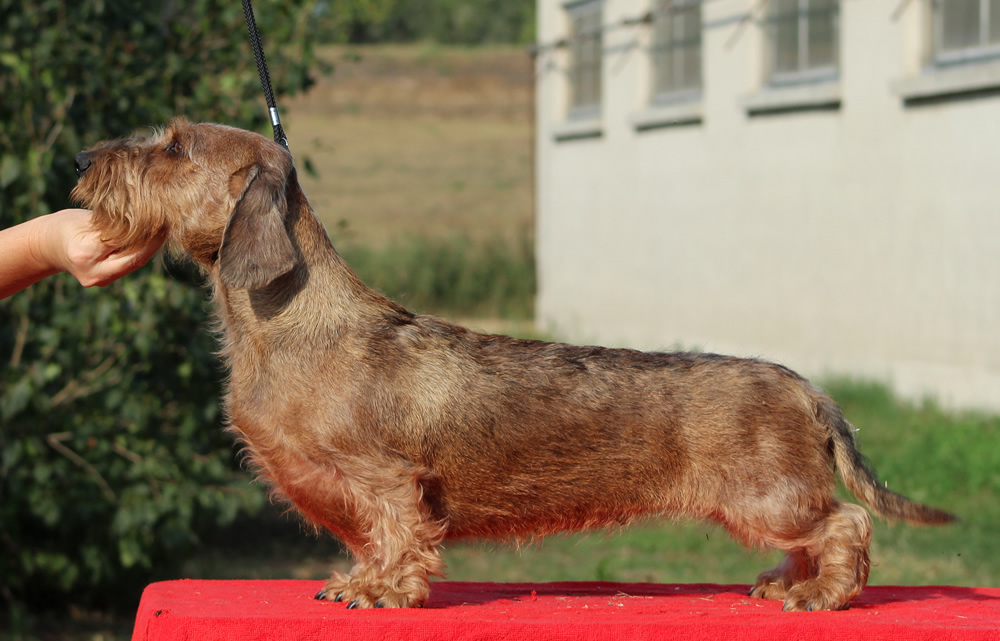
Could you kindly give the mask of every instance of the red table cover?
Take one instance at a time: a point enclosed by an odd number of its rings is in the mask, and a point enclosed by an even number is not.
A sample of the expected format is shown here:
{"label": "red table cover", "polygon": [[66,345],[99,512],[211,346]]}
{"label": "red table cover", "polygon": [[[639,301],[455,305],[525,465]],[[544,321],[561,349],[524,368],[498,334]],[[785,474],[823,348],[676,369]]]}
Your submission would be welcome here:
{"label": "red table cover", "polygon": [[224,581],[178,580],[151,584],[145,590],[138,611],[132,641],[379,640],[512,640],[541,641],[568,639],[621,641],[636,639],[843,640],[1000,640],[1000,588],[869,586],[846,612],[783,613],[779,602],[747,598],[749,586],[638,584],[600,582],[529,584],[438,582],[433,585],[431,596],[423,609],[347,610],[345,604],[312,599],[324,583],[317,581]]}

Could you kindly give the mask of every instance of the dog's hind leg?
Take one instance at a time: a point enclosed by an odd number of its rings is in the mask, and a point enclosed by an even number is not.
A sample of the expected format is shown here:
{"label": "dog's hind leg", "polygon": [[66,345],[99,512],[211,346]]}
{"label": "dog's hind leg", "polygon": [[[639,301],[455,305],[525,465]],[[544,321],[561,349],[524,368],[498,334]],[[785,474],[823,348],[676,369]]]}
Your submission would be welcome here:
{"label": "dog's hind leg", "polygon": [[347,499],[356,513],[358,522],[365,525],[358,544],[348,545],[357,563],[348,576],[336,571],[317,597],[346,602],[351,608],[404,607],[421,607],[430,593],[430,575],[441,575],[443,563],[438,549],[444,535],[444,526],[434,519],[423,498],[423,490],[415,473],[411,470],[383,471],[364,480],[352,476],[350,483],[352,496]]}
{"label": "dog's hind leg", "polygon": [[867,582],[870,568],[869,548],[872,530],[872,520],[865,508],[849,503],[835,503],[831,512],[823,524],[819,540],[814,547],[805,549],[817,569],[817,576],[795,584],[788,591],[784,604],[785,611],[846,609],[852,599],[859,595]]}
{"label": "dog's hind leg", "polygon": [[784,561],[776,567],[761,574],[749,594],[761,598],[784,599],[784,610],[789,611],[846,609],[852,599],[859,595],[866,584],[870,567],[869,550],[872,528],[871,516],[858,505],[834,501],[823,518],[819,519],[806,535],[774,543],[778,547],[789,551]]}

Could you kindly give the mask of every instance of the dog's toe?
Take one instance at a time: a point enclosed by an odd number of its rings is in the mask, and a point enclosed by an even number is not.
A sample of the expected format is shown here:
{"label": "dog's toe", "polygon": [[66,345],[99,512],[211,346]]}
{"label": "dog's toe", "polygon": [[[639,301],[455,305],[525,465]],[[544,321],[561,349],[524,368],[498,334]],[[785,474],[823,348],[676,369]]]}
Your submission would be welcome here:
{"label": "dog's toe", "polygon": [[783,611],[834,611],[845,610],[850,607],[850,601],[848,597],[846,602],[840,593],[821,590],[813,580],[795,586],[790,590],[783,604]]}
{"label": "dog's toe", "polygon": [[347,604],[347,609],[368,609],[385,607],[385,604],[380,600],[376,601],[372,595],[363,593],[358,595]]}
{"label": "dog's toe", "polygon": [[782,583],[776,582],[759,582],[749,590],[748,595],[753,598],[777,600],[784,600],[787,591]]}
{"label": "dog's toe", "polygon": [[813,602],[805,602],[798,600],[789,599],[784,602],[782,610],[786,612],[809,612],[827,610],[844,609],[843,607],[837,608],[833,608],[823,607],[822,604]]}
{"label": "dog's toe", "polygon": [[807,611],[812,611],[811,604],[797,599],[790,598],[785,600],[782,607],[782,611],[786,612]]}

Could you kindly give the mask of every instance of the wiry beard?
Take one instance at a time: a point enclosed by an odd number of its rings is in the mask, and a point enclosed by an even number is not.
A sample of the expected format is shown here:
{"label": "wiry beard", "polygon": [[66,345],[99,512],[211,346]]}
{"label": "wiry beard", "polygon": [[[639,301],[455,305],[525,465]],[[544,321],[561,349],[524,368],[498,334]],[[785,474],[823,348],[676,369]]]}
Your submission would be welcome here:
{"label": "wiry beard", "polygon": [[72,199],[93,211],[92,223],[104,242],[116,247],[125,248],[145,244],[165,232],[169,225],[161,207],[143,207],[143,203],[149,201],[139,193],[143,184],[147,167],[144,166],[142,150],[131,141],[95,148],[93,163],[71,192]]}

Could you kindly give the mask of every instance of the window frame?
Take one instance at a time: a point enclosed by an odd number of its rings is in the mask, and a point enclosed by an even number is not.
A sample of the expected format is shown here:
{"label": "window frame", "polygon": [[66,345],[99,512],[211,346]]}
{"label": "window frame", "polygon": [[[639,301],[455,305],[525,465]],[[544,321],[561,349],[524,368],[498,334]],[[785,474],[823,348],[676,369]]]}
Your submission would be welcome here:
{"label": "window frame", "polygon": [[838,79],[840,74],[840,0],[834,0],[834,6],[831,10],[832,55],[833,63],[829,65],[810,67],[808,62],[809,40],[809,31],[808,24],[811,12],[808,5],[811,0],[795,0],[797,7],[796,27],[797,31],[797,49],[796,56],[798,69],[794,71],[777,71],[775,67],[778,55],[777,23],[774,12],[770,10],[766,17],[768,32],[768,84],[774,86],[783,86],[799,84],[834,81]]}
{"label": "window frame", "polygon": [[[568,119],[573,120],[593,119],[601,116],[603,103],[603,28],[604,0],[574,0],[563,4],[569,24],[569,43],[568,47],[569,59],[567,68],[568,108]],[[579,36],[580,30],[579,21],[589,19],[593,21],[595,14],[597,27],[593,32],[582,32],[586,35],[592,34],[596,42],[596,48],[590,43],[583,42]],[[596,94],[592,101],[580,103],[578,99],[581,93],[582,85],[588,75],[590,82],[590,93]],[[596,59],[588,60],[585,67],[581,67],[581,56],[588,53]],[[584,48],[587,44],[591,44],[591,50]]]}
{"label": "window frame", "polygon": [[[696,100],[702,96],[704,78],[703,21],[702,8],[703,0],[655,0],[651,15],[650,66],[650,104],[655,105],[668,105],[676,103]],[[697,82],[692,86],[677,85],[665,88],[659,87],[659,71],[664,64],[672,65],[671,74],[673,78],[684,75],[685,56],[677,54],[679,49],[686,53],[697,49]],[[685,33],[685,21],[674,22],[673,15],[683,11],[694,11],[697,15],[697,33],[693,38],[697,45],[680,46],[685,44],[689,35]],[[659,38],[660,32],[656,23],[658,16],[667,15],[669,35],[664,41]]]}
{"label": "window frame", "polygon": [[970,62],[977,62],[996,58],[1000,58],[1000,42],[990,44],[988,40],[990,9],[990,0],[979,0],[980,7],[979,16],[979,44],[972,46],[947,50],[943,50],[944,32],[944,22],[941,10],[941,0],[930,0],[931,62],[936,65],[945,66]]}

